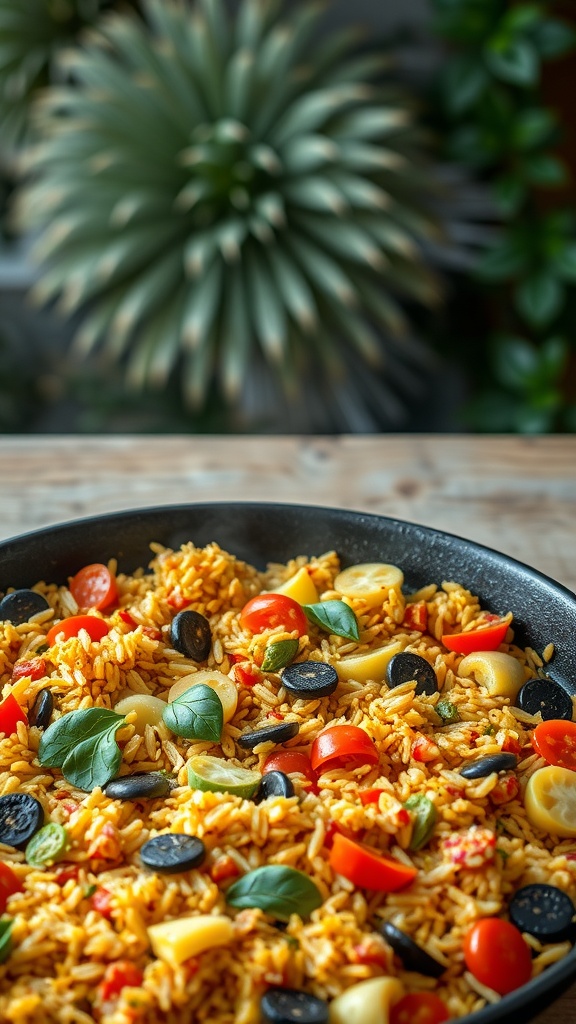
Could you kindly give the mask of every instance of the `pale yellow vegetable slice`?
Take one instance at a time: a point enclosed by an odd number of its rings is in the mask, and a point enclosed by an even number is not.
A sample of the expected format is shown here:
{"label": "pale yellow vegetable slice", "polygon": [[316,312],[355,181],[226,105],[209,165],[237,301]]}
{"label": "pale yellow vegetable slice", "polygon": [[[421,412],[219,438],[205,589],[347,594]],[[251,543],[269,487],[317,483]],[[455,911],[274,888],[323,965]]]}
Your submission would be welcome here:
{"label": "pale yellow vegetable slice", "polygon": [[329,1024],[389,1024],[391,1007],[401,999],[404,994],[404,988],[399,979],[388,977],[366,979],[352,986],[331,1002],[329,1010]]}
{"label": "pale yellow vegetable slice", "polygon": [[334,584],[334,589],[345,597],[356,599],[361,599],[370,607],[375,607],[384,603],[391,589],[399,590],[403,584],[404,578],[402,570],[396,566],[384,563],[362,563],[350,567],[342,571],[336,578]]}
{"label": "pale yellow vegetable slice", "polygon": [[163,713],[167,706],[166,702],[152,695],[140,694],[134,694],[121,699],[114,707],[114,711],[124,716],[132,712],[136,712],[136,719],[133,724],[137,733],[143,735],[146,725],[157,726],[162,722]]}
{"label": "pale yellow vegetable slice", "polygon": [[238,701],[238,691],[235,683],[226,675],[216,670],[207,669],[188,674],[177,681],[170,689],[168,695],[168,703],[172,702],[193,686],[201,683],[208,686],[214,690],[220,699],[223,710],[223,723],[229,722],[235,714]]}
{"label": "pale yellow vegetable slice", "polygon": [[234,932],[232,922],[229,918],[223,915],[198,915],[163,921],[147,928],[150,945],[155,956],[175,966],[211,948],[226,945],[232,941]]}
{"label": "pale yellow vegetable slice", "polygon": [[283,584],[272,592],[288,596],[302,605],[317,603],[320,599],[317,591],[306,568],[302,567],[297,573]]}
{"label": "pale yellow vegetable slice", "polygon": [[259,772],[237,766],[224,759],[209,755],[195,755],[188,763],[188,781],[191,788],[203,791],[226,792],[248,799],[254,794],[261,781],[262,777]]}
{"label": "pale yellow vegetable slice", "polygon": [[371,680],[380,681],[384,680],[387,666],[393,656],[401,651],[404,645],[398,640],[386,646],[366,653],[344,657],[334,664],[339,679],[344,681],[351,680],[362,683]]}
{"label": "pale yellow vegetable slice", "polygon": [[557,766],[546,766],[536,771],[529,779],[524,796],[525,809],[530,822],[537,828],[556,836],[568,838],[576,838],[576,772]]}
{"label": "pale yellow vegetable slice", "polygon": [[472,677],[492,695],[505,696],[514,701],[525,680],[524,668],[516,659],[505,653],[497,651],[480,651],[466,656],[460,663],[457,674],[464,677]]}

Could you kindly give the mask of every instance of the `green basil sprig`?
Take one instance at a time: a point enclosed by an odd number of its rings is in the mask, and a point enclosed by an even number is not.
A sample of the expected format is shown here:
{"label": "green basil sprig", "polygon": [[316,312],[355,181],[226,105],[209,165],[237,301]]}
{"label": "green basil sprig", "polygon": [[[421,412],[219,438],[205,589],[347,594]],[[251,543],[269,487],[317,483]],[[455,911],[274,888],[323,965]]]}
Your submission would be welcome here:
{"label": "green basil sprig", "polygon": [[433,833],[437,818],[437,811],[431,800],[423,794],[415,794],[404,803],[404,807],[410,811],[415,815],[411,840],[408,849],[412,851],[420,850],[428,841]]}
{"label": "green basil sprig", "polygon": [[49,726],[41,739],[38,756],[42,766],[60,768],[65,778],[73,785],[88,792],[98,786],[103,787],[118,774],[122,755],[115,738],[117,731],[125,724],[125,716],[103,708],[92,708],[68,713]]}
{"label": "green basil sprig", "polygon": [[0,921],[0,963],[4,963],[9,957],[12,950],[12,936],[11,934],[13,922],[12,918],[2,918]]}
{"label": "green basil sprig", "polygon": [[309,916],[311,912],[322,904],[322,896],[316,884],[304,873],[288,866],[278,865],[269,865],[254,870],[246,874],[229,888],[226,893],[226,901],[234,907],[245,908],[258,907],[278,920],[287,921],[292,913],[304,918]]}
{"label": "green basil sprig", "polygon": [[299,642],[297,639],[287,639],[268,644],[266,648],[261,668],[265,672],[274,672],[288,665],[293,659],[298,652]]}
{"label": "green basil sprig", "polygon": [[307,604],[302,606],[307,618],[321,628],[335,635],[358,642],[360,638],[358,622],[353,610],[344,602],[340,600],[327,600],[329,601]]}
{"label": "green basil sprig", "polygon": [[202,683],[198,683],[187,690],[166,707],[163,713],[163,719],[168,728],[177,735],[186,738],[218,742],[221,737],[223,726],[223,704],[214,689]]}

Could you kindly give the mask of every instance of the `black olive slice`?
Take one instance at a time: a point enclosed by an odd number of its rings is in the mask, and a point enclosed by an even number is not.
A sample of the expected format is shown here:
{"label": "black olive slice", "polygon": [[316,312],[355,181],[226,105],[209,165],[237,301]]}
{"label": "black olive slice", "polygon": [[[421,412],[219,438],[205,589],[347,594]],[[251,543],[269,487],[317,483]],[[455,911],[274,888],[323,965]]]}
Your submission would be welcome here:
{"label": "black olive slice", "polygon": [[299,726],[298,722],[284,722],[268,726],[249,732],[242,734],[238,739],[239,745],[245,748],[250,749],[261,743],[270,741],[276,743],[283,743],[293,738],[298,734]]}
{"label": "black olive slice", "polygon": [[470,779],[476,779],[488,776],[494,772],[506,771],[516,768],[517,762],[517,756],[511,753],[504,752],[498,754],[490,755],[472,762],[460,770],[460,775],[465,778]]}
{"label": "black olive slice", "polygon": [[323,1000],[301,990],[285,988],[271,988],[262,996],[261,1003],[262,1018],[268,1024],[328,1024],[329,1016],[328,1004]]}
{"label": "black olive slice", "polygon": [[196,661],[202,661],[206,660],[210,652],[212,640],[210,625],[208,621],[201,613],[191,610],[185,610],[178,613],[172,621],[170,629],[170,640],[173,647],[180,653],[187,657]]}
{"label": "black olive slice", "polygon": [[572,698],[564,688],[549,678],[540,677],[530,680],[524,684],[518,693],[517,704],[525,712],[534,715],[540,712],[544,720],[561,719],[572,720],[574,709]]}
{"label": "black olive slice", "polygon": [[19,849],[23,849],[32,837],[42,826],[44,822],[44,809],[38,800],[28,794],[20,792],[16,792],[0,797],[0,843]]}
{"label": "black olive slice", "polygon": [[140,850],[140,857],[143,864],[156,872],[169,874],[187,871],[197,867],[204,861],[206,852],[204,844],[199,838],[182,833],[167,833],[155,837],[147,841]]}
{"label": "black olive slice", "polygon": [[166,796],[171,790],[169,778],[157,772],[142,772],[113,779],[105,786],[103,792],[109,799],[128,800],[136,800],[142,798],[154,798]]}
{"label": "black olive slice", "polygon": [[288,798],[294,796],[295,790],[291,780],[285,773],[276,770],[265,773],[253,799],[256,804],[268,798],[274,796],[282,796]]}
{"label": "black olive slice", "polygon": [[417,944],[412,938],[389,922],[384,922],[380,927],[381,934],[402,962],[406,970],[413,971],[430,977],[439,978],[447,969]]}
{"label": "black olive slice", "polygon": [[14,625],[20,625],[27,621],[34,615],[46,610],[50,607],[48,602],[40,593],[27,589],[20,589],[6,595],[0,602],[0,621],[9,621]]}
{"label": "black olive slice", "polygon": [[508,909],[510,920],[520,931],[527,932],[543,942],[558,942],[569,938],[573,940],[576,932],[576,908],[568,895],[556,886],[542,883],[534,883],[519,889],[511,899]]}
{"label": "black olive slice", "polygon": [[54,698],[52,692],[46,688],[39,691],[32,707],[28,715],[29,725],[44,729],[49,725],[54,708]]}
{"label": "black olive slice", "polygon": [[281,676],[283,685],[290,694],[302,698],[316,698],[330,695],[336,690],[339,681],[337,673],[334,667],[323,662],[307,661],[293,664],[284,669]]}
{"label": "black olive slice", "polygon": [[435,671],[428,661],[421,656],[408,652],[402,652],[392,657],[386,669],[386,682],[391,689],[412,680],[416,681],[415,695],[423,694],[432,695],[438,691],[438,685]]}

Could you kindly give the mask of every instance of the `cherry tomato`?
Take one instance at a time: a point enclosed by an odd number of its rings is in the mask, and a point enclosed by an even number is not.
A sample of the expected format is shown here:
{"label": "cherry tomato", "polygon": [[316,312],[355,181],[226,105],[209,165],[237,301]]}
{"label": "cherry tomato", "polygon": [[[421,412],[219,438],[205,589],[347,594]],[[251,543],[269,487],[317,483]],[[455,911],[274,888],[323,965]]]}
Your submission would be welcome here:
{"label": "cherry tomato", "polygon": [[481,984],[488,986],[502,996],[520,987],[530,980],[532,972],[532,960],[530,950],[519,929],[509,922],[496,918],[485,918],[478,921],[470,928],[465,937],[463,947],[465,963],[468,968]]}
{"label": "cherry tomato", "polygon": [[55,643],[59,634],[64,634],[64,641],[77,636],[81,629],[85,629],[88,633],[92,640],[96,641],[101,639],[108,634],[110,628],[109,624],[102,619],[95,616],[85,615],[78,615],[64,619],[60,622],[52,626],[46,637],[46,642],[50,647]]}
{"label": "cherry tomato", "polygon": [[301,606],[293,599],[285,595],[269,593],[271,594],[260,594],[249,600],[240,613],[240,626],[255,634],[265,630],[281,626],[288,632],[297,631],[300,637],[308,632],[308,623]]}
{"label": "cherry tomato", "polygon": [[420,992],[416,993],[410,993],[401,998],[390,1010],[390,1024],[441,1024],[449,1019],[450,1015],[446,1006],[438,996],[431,992]]}
{"label": "cherry tomato", "polygon": [[127,986],[134,987],[141,987],[143,979],[143,973],[133,964],[127,960],[122,960],[115,963],[112,963],[107,966],[103,979],[98,987],[98,993],[102,1001],[105,1002],[120,994],[123,988]]}
{"label": "cherry tomato", "polygon": [[576,722],[562,719],[558,720],[551,719],[543,722],[536,727],[532,735],[532,744],[536,752],[546,760],[549,764],[576,771]]}
{"label": "cherry tomato", "polygon": [[295,773],[299,773],[305,776],[311,783],[316,784],[316,774],[312,767],[310,759],[307,755],[301,752],[290,750],[285,750],[270,753],[264,763],[262,770],[264,774],[273,771],[280,771],[286,774]]}
{"label": "cherry tomato", "polygon": [[118,595],[116,580],[105,564],[95,563],[84,567],[70,580],[69,588],[79,607],[84,609],[93,608],[100,610],[106,609],[117,601]]}
{"label": "cherry tomato", "polygon": [[0,913],[3,913],[6,908],[7,900],[12,894],[23,891],[23,886],[15,873],[8,865],[0,861]]}
{"label": "cherry tomato", "polygon": [[417,869],[387,857],[355,841],[337,831],[333,838],[333,844],[330,852],[329,861],[333,871],[348,879],[360,888],[386,892],[395,892],[411,884],[417,874]]}
{"label": "cherry tomato", "polygon": [[311,763],[314,770],[327,770],[352,764],[376,764],[379,759],[378,752],[373,741],[364,730],[358,727],[349,725],[340,725],[327,728],[314,740],[311,751]]}
{"label": "cherry tomato", "polygon": [[0,705],[0,732],[8,736],[16,732],[18,722],[28,723],[27,717],[15,698],[13,694],[9,694]]}
{"label": "cherry tomato", "polygon": [[509,619],[499,620],[474,630],[455,634],[442,635],[442,643],[448,650],[465,655],[479,651],[492,651],[497,649],[503,641],[510,624]]}

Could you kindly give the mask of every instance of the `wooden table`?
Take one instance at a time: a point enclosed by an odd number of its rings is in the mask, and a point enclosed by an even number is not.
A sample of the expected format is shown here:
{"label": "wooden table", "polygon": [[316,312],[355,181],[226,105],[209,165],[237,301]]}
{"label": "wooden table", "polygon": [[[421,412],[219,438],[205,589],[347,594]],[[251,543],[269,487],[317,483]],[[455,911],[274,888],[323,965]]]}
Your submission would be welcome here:
{"label": "wooden table", "polygon": [[[410,520],[476,540],[526,562],[576,591],[576,437],[498,438],[417,435],[328,438],[187,437],[3,437],[0,441],[0,539],[52,523],[96,513],[153,505],[216,500],[264,500],[353,508]],[[576,986],[537,1020],[537,1024],[562,1024],[576,1020]]]}

